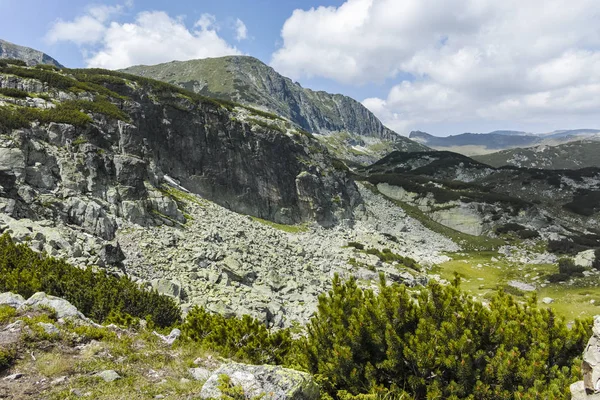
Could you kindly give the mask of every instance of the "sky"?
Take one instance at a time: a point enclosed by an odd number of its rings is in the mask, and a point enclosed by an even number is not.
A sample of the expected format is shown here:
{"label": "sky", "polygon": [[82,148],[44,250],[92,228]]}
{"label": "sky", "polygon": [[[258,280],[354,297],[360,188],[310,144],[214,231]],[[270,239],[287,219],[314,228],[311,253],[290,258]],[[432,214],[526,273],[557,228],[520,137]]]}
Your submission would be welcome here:
{"label": "sky", "polygon": [[44,51],[68,67],[124,68],[128,66],[238,54],[256,57],[307,88],[348,95],[361,102],[393,130],[404,135],[415,129],[441,136],[466,132],[484,132],[507,129],[541,133],[561,129],[600,128],[600,8],[597,0],[221,0],[109,0],[93,2],[85,0],[0,0],[0,39]]}

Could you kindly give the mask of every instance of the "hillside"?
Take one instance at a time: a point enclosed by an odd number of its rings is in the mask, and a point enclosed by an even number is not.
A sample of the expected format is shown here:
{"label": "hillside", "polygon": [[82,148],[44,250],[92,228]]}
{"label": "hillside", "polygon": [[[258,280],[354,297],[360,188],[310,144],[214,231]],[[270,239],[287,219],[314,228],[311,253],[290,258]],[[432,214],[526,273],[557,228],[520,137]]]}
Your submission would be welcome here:
{"label": "hillside", "polygon": [[591,167],[600,167],[600,141],[585,140],[583,141],[576,141],[555,146],[549,146],[545,145],[507,150],[488,154],[473,156],[472,158],[483,163],[496,167],[509,166],[528,168],[553,169],[577,169]]}
{"label": "hillside", "polygon": [[[240,56],[221,57],[181,62],[177,61],[151,66],[134,66],[123,70],[128,73],[160,80],[180,86],[200,94],[259,107],[289,120],[300,128],[309,132],[323,135],[340,134],[348,135],[337,143],[355,151],[347,152],[346,157],[362,162],[361,158],[372,162],[386,154],[388,149],[406,151],[424,151],[425,147],[397,134],[384,126],[375,116],[360,103],[346,96],[307,89],[279,74],[272,68],[252,57]],[[391,143],[383,151],[377,148],[382,141]],[[334,152],[336,146],[329,146]],[[370,149],[371,144],[377,145]]]}
{"label": "hillside", "polygon": [[575,170],[547,170],[509,167],[495,168],[459,154],[441,151],[421,153],[393,153],[369,167],[359,170],[359,174],[364,174],[369,182],[378,185],[379,190],[394,198],[417,206],[435,220],[449,227],[477,236],[495,231],[499,226],[515,223],[531,227],[540,233],[549,236],[558,232],[568,236],[574,232],[584,233],[586,228],[594,231],[598,228],[600,185],[600,169],[594,168]]}
{"label": "hillside", "polygon": [[33,66],[39,64],[43,64],[52,65],[58,67],[63,67],[60,63],[45,53],[26,47],[17,45],[0,39],[0,59],[16,59],[25,61],[28,65]]}
{"label": "hillside", "polygon": [[574,141],[579,141],[588,139],[597,140],[600,136],[600,130],[590,129],[574,129],[535,134],[517,131],[495,131],[488,133],[466,133],[442,137],[434,136],[425,132],[417,131],[410,132],[409,138],[417,142],[437,150],[444,150],[456,152],[470,156],[475,155],[481,155],[509,149],[530,147],[540,145],[553,146]]}

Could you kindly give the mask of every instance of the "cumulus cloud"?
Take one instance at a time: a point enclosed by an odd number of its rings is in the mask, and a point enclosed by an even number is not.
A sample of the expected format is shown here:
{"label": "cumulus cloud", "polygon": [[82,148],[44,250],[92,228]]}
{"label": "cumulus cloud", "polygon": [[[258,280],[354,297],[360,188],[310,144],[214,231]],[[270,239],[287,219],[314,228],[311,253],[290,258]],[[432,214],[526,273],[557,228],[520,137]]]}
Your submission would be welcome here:
{"label": "cumulus cloud", "polygon": [[247,28],[245,24],[242,20],[238,18],[235,23],[236,36],[236,40],[239,41],[247,39]]}
{"label": "cumulus cloud", "polygon": [[51,28],[46,37],[50,43],[55,43],[59,41],[71,41],[78,44],[95,43],[101,39],[106,30],[105,22],[110,18],[121,13],[125,7],[124,5],[111,6],[101,5],[89,7],[86,15],[80,16],[71,21],[57,20]]}
{"label": "cumulus cloud", "polygon": [[435,0],[348,0],[339,7],[323,7],[294,11],[281,30],[282,46],[273,54],[271,65],[280,71],[296,79],[315,76],[333,79],[346,84],[364,84],[372,82],[391,82],[393,86],[386,98],[372,98],[364,100],[364,104],[371,109],[391,127],[403,131],[426,124],[448,121],[473,121],[487,119],[509,120],[517,118],[524,120],[548,118],[557,121],[561,116],[596,113],[600,104],[600,31],[596,0],[582,0],[575,2],[567,0],[449,0],[442,2]]}
{"label": "cumulus cloud", "polygon": [[116,69],[138,64],[153,64],[175,60],[185,60],[241,54],[237,48],[228,44],[218,33],[218,26],[214,15],[204,14],[195,22],[193,29],[189,29],[182,19],[173,18],[163,11],[139,12],[131,22],[119,22],[111,19],[122,10],[123,6],[112,7],[91,7],[86,15],[81,16],[70,22],[59,21],[49,30],[48,37],[49,41],[69,41],[82,45],[82,50],[88,67],[97,67],[111,69]]}

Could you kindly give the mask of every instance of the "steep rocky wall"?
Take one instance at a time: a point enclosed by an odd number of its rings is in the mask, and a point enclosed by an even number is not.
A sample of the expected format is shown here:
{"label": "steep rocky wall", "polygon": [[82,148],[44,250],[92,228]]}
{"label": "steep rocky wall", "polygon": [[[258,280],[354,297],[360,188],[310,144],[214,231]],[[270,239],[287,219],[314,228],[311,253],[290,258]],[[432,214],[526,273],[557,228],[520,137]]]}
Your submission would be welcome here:
{"label": "steep rocky wall", "polygon": [[[256,125],[257,116],[249,116],[247,110],[227,109],[208,101],[198,103],[177,93],[159,93],[133,82],[115,88],[124,98],[119,105],[129,118],[127,122],[96,113],[89,113],[94,122],[79,126],[54,122],[3,132],[0,143],[0,209],[3,213],[0,229],[30,240],[34,231],[44,231],[32,247],[71,257],[87,257],[87,262],[102,264],[117,263],[123,258],[114,241],[116,231],[123,220],[143,226],[183,224],[187,220],[175,198],[169,194],[169,184],[181,183],[187,189],[234,211],[288,224],[315,221],[324,226],[331,226],[343,220],[352,220],[354,207],[361,203],[361,197],[347,172],[335,169],[326,150],[313,139],[292,130],[284,131],[265,122]],[[47,99],[35,98],[19,99],[0,97],[0,107],[34,107],[40,109],[52,108],[64,101],[94,99],[96,95],[89,93],[58,91],[36,80],[0,74],[0,87],[16,88],[32,93],[44,92]]]}

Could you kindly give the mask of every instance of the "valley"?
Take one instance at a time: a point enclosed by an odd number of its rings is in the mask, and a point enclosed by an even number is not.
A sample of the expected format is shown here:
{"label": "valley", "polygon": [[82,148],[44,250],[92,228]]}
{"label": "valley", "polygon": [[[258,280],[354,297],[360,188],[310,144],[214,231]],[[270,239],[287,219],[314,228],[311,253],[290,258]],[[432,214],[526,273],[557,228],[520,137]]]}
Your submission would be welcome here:
{"label": "valley", "polygon": [[[367,108],[349,97],[305,89],[253,57],[237,56],[133,67],[121,71],[65,68],[45,54],[0,41],[0,271],[0,395],[47,398],[183,398],[246,399],[249,391],[258,396],[286,389],[279,399],[358,399],[367,396],[412,396],[416,398],[469,398],[467,394],[494,390],[496,398],[511,398],[514,387],[531,396],[562,397],[581,372],[577,364],[584,343],[591,335],[591,318],[600,311],[600,167],[595,156],[596,130],[557,131],[547,136],[561,145],[540,145],[540,135],[503,131],[447,139],[417,132],[408,139],[387,128]],[[449,146],[482,146],[489,150],[511,149],[472,157],[440,149]],[[512,359],[520,367],[507,372],[500,367]],[[222,377],[242,373],[246,380],[231,382]]]}

